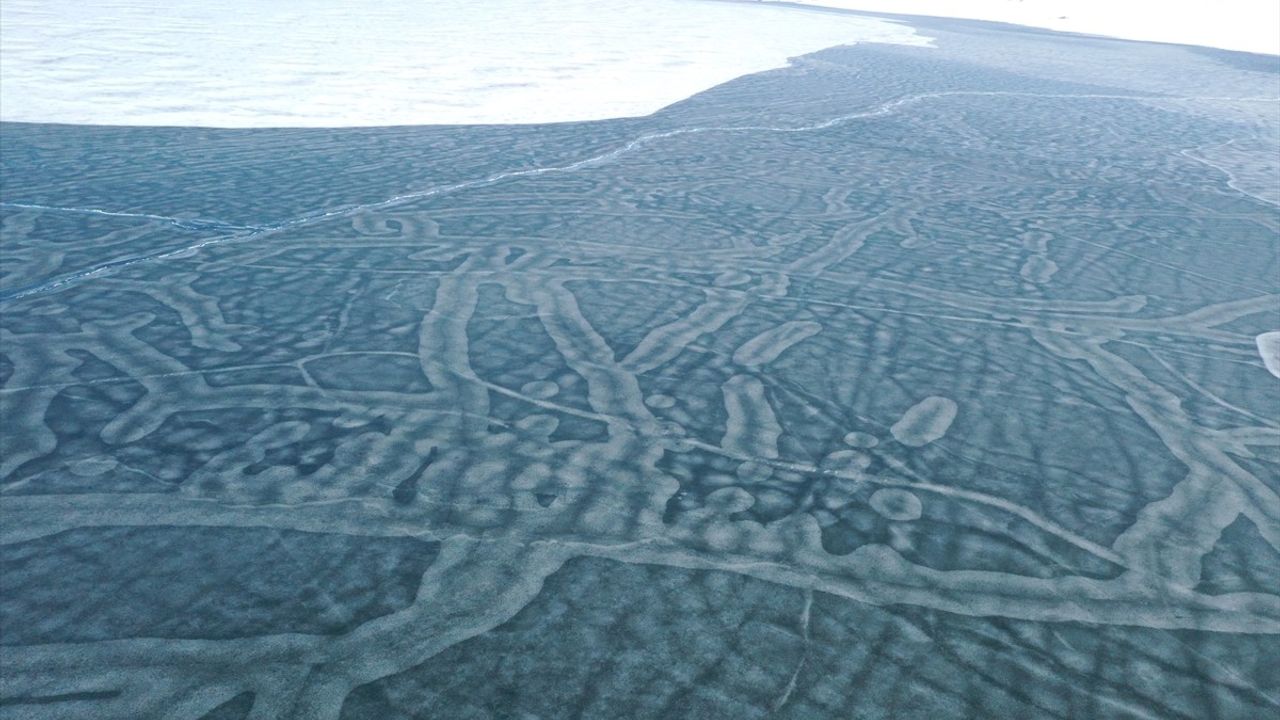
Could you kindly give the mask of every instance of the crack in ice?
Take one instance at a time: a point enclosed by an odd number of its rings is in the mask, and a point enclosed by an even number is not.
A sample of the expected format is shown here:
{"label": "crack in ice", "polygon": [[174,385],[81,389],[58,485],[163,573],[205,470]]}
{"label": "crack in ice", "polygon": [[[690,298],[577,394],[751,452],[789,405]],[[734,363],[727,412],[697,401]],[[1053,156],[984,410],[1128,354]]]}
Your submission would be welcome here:
{"label": "crack in ice", "polygon": [[[797,133],[826,130],[854,120],[885,116],[902,107],[934,99],[953,97],[1022,97],[1026,98],[1124,100],[1140,102],[1176,101],[1243,102],[1280,102],[1280,98],[1253,97],[1177,96],[1116,94],[1029,93],[1009,91],[953,90],[918,94],[884,102],[870,109],[837,116],[817,123],[795,126],[735,125],[683,128],[641,135],[618,148],[567,164],[502,172],[479,178],[396,195],[381,201],[353,205],[322,212],[315,212],[278,222],[257,226],[234,226],[223,223],[194,229],[241,229],[245,232],[214,238],[177,249],[113,259],[88,269],[0,294],[0,303],[44,293],[124,267],[140,263],[175,258],[209,246],[258,237],[372,210],[385,209],[404,203],[491,185],[508,180],[554,173],[570,173],[611,162],[655,141],[676,137],[709,133],[759,132]],[[5,203],[17,207],[161,220],[175,224],[218,221],[195,221],[143,213],[119,213],[101,210]]]}
{"label": "crack in ice", "polygon": [[67,206],[55,206],[31,203],[11,202],[0,202],[0,207],[63,213],[96,215],[101,216],[151,220],[169,223],[181,229],[194,230],[256,230],[258,226],[240,225],[215,219],[195,218],[185,218],[147,213],[139,213]]}

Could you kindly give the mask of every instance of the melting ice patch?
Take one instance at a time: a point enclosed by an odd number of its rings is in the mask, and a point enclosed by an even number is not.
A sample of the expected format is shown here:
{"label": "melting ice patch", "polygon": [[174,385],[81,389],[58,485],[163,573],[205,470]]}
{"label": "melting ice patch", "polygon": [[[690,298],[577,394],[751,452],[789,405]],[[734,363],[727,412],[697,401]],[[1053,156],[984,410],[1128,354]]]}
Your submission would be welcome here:
{"label": "melting ice patch", "polygon": [[898,521],[908,521],[917,519],[922,516],[922,504],[919,498],[912,492],[897,488],[881,488],[873,493],[869,499],[870,506],[879,514],[888,519]]}
{"label": "melting ice patch", "polygon": [[890,429],[894,438],[903,444],[912,447],[920,447],[935,441],[944,436],[957,415],[957,404],[951,399],[938,396],[930,396],[908,409],[899,420]]}
{"label": "melting ice patch", "polygon": [[804,12],[790,8],[680,0],[610,3],[586,0],[449,0],[351,5],[338,0],[274,3],[229,0],[165,3],[142,0],[6,0],[0,11],[0,43],[4,81],[0,88],[0,120],[96,124],[240,127],[300,127],[549,122],[641,116],[738,76],[787,65],[787,58],[842,44],[877,42],[929,45],[907,25],[877,19]]}

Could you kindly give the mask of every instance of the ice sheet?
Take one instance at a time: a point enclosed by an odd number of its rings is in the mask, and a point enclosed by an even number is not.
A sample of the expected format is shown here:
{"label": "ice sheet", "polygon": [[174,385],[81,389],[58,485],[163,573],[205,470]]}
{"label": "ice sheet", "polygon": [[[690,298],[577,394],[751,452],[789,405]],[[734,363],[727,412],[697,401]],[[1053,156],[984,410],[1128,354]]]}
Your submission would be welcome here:
{"label": "ice sheet", "polygon": [[1275,442],[1280,386],[1255,355],[1255,338],[1277,330],[1277,207],[1263,201],[1269,164],[1244,159],[1268,149],[1278,85],[1257,58],[938,21],[936,48],[864,44],[820,51],[784,69],[741,77],[646,119],[574,124],[232,131],[6,124],[0,156],[0,274],[0,717],[390,719],[415,717],[758,718],[1266,718],[1280,696],[1280,449]]}
{"label": "ice sheet", "polygon": [[744,74],[785,66],[788,58],[832,46],[860,42],[929,43],[906,25],[872,18],[836,17],[784,8],[683,0],[609,3],[575,0],[553,3],[518,0],[395,2],[363,5],[358,12],[339,0],[293,0],[268,4],[238,0],[165,3],[142,0],[6,0],[0,20],[3,60],[0,120],[64,123],[238,127],[367,126],[430,124],[533,123],[640,116]]}

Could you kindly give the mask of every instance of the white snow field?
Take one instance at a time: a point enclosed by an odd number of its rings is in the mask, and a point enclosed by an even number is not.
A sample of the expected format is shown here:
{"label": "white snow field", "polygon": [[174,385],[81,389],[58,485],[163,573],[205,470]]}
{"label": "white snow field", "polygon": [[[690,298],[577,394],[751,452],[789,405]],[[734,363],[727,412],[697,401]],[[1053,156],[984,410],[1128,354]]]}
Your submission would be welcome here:
{"label": "white snow field", "polygon": [[930,41],[902,23],[872,18],[805,12],[792,8],[692,0],[642,0],[634,2],[505,0],[394,1],[356,5],[338,0],[178,0],[5,0],[0,6],[0,120],[88,124],[241,127],[300,127],[552,122],[641,116],[744,74],[785,66],[788,58],[846,43],[875,42],[927,45]]}
{"label": "white snow field", "polygon": [[1062,31],[1146,41],[1195,45],[1265,54],[1280,54],[1280,3],[1275,0],[1068,0],[786,0],[794,3],[868,12],[986,20]]}

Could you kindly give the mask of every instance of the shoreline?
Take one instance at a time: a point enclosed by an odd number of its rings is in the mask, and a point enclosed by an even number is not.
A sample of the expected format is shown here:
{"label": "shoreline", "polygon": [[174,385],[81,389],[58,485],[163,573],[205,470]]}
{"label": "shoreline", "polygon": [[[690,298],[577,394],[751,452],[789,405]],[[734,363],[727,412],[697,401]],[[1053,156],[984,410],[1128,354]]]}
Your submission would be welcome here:
{"label": "shoreline", "polygon": [[[31,3],[19,0],[6,6],[4,89],[0,91],[1,122],[129,127],[194,127],[214,129],[275,129],[452,126],[525,126],[645,118],[707,90],[748,75],[788,67],[794,59],[837,47],[868,44],[933,47],[937,35],[1016,35],[1050,44],[1055,40],[1078,44],[1038,56],[1106,53],[1119,47],[1108,43],[1142,43],[1208,54],[1264,72],[1280,72],[1280,56],[1232,48],[1098,34],[1079,28],[1018,24],[1020,18],[962,17],[875,11],[887,0],[710,0],[662,3],[599,13],[589,4],[570,4],[552,15],[581,22],[559,36],[582,44],[578,49],[549,51],[544,37],[556,23],[504,35],[501,29],[453,40],[444,31],[369,54],[360,38],[348,39],[336,54],[353,60],[339,65],[327,58],[309,59],[308,51],[334,34],[333,17],[313,18],[299,30],[286,23],[267,51],[241,52],[242,39],[209,41],[208,32],[192,31],[181,22],[193,11],[176,11],[155,27],[160,50],[145,58],[127,50],[134,42],[132,25],[104,15],[74,20],[64,50],[74,51],[91,38],[88,55],[110,59],[89,72],[45,54],[40,27]],[[376,27],[444,21],[459,27],[502,11],[523,15],[533,7],[522,0],[504,0],[455,14],[447,5],[421,9],[393,8],[371,20]],[[200,17],[223,17],[237,2],[222,0]],[[305,59],[288,67],[272,62],[281,53]],[[185,58],[179,47],[204,47],[199,57]],[[934,0],[904,0],[904,9],[918,9]],[[661,27],[644,29],[659,18]]]}
{"label": "shoreline", "polygon": [[170,7],[152,18],[141,0],[118,0],[91,13],[65,9],[52,15],[36,0],[6,2],[1,30],[4,83],[0,88],[0,120],[68,124],[234,128],[367,127],[439,125],[530,125],[642,117],[741,76],[787,67],[790,59],[835,46],[868,43],[928,46],[932,41],[902,23],[849,15],[834,19],[767,5],[744,7],[678,0],[602,5],[590,0],[568,0],[549,9],[531,0],[447,1],[428,4],[391,3],[360,14],[361,23],[349,32],[351,11],[336,0],[319,0],[309,13],[290,15],[232,0]]}
{"label": "shoreline", "polygon": [[[1121,24],[1110,25],[1094,18],[1060,14],[1074,12],[1079,3],[1063,3],[1057,11],[1046,10],[1038,14],[1030,14],[1021,0],[1016,5],[1010,2],[982,1],[980,10],[963,14],[939,14],[945,8],[933,7],[935,0],[896,0],[890,3],[885,0],[710,0],[735,4],[770,5],[911,22],[938,20],[989,23],[1002,28],[1044,32],[1086,38],[1148,43],[1249,54],[1280,59],[1280,7],[1273,9],[1271,14],[1237,21],[1242,26],[1267,28],[1270,32],[1264,37],[1256,35],[1245,41],[1234,38],[1227,44],[1222,43],[1222,33],[1217,37],[1187,35],[1187,31],[1168,28],[1151,30],[1156,24],[1139,24],[1143,29],[1136,34]],[[1182,24],[1195,22],[1198,18],[1186,17],[1181,19]],[[881,6],[902,5],[901,9]]]}

